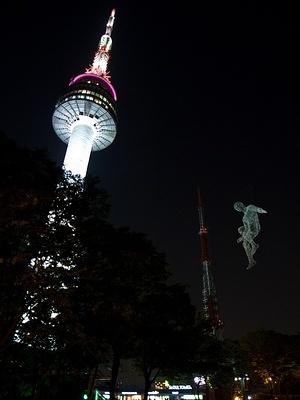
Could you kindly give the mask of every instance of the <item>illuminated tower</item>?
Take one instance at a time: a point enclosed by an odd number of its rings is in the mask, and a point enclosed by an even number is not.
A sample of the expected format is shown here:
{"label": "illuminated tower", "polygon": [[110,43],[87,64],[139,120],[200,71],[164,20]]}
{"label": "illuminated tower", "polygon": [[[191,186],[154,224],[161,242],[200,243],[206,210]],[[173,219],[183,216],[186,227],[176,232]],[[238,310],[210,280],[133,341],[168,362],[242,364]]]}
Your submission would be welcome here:
{"label": "illuminated tower", "polygon": [[209,254],[208,239],[208,230],[204,222],[203,205],[199,189],[197,190],[198,197],[198,204],[199,222],[200,228],[199,232],[201,245],[201,259],[203,268],[202,273],[203,273],[202,292],[203,311],[203,315],[204,319],[208,321],[211,327],[212,334],[220,338],[222,335],[221,331],[223,326],[223,322],[220,318],[218,310],[218,305],[215,287],[212,273],[211,268],[211,259]]}
{"label": "illuminated tower", "polygon": [[71,79],[68,88],[56,104],[52,121],[54,129],[59,138],[68,145],[63,164],[66,171],[70,171],[74,175],[80,175],[81,179],[85,177],[89,161],[91,151],[95,151],[104,149],[112,143],[116,135],[116,93],[110,81],[110,77],[107,71],[107,66],[112,45],[111,35],[115,16],[115,10],[112,11],[106,26],[106,32],[102,36],[92,65],[83,73]]}

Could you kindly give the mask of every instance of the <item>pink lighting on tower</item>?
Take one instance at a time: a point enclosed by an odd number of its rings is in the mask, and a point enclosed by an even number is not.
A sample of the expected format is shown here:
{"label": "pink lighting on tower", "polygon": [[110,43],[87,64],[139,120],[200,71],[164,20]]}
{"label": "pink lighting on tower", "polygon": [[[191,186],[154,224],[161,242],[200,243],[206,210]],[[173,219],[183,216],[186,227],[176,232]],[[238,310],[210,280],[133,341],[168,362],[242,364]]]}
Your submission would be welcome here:
{"label": "pink lighting on tower", "polygon": [[90,72],[86,72],[86,73],[81,74],[71,79],[69,86],[71,86],[71,85],[79,82],[83,79],[87,77],[89,77],[92,79],[98,80],[102,82],[108,88],[114,99],[116,102],[117,98],[116,92],[115,90],[111,83],[106,79],[105,78],[98,75]]}

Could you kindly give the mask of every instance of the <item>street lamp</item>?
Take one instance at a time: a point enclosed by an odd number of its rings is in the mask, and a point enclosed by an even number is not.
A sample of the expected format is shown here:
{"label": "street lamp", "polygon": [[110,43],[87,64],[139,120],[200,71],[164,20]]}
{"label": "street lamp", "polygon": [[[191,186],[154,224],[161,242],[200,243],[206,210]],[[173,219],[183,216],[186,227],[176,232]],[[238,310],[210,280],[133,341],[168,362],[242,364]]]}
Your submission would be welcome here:
{"label": "street lamp", "polygon": [[197,394],[197,398],[200,399],[200,387],[201,385],[205,385],[206,383],[205,378],[202,376],[197,376],[195,377],[194,378],[194,382],[196,385]]}
{"label": "street lamp", "polygon": [[248,375],[249,374],[245,374],[241,376],[239,376],[234,378],[235,382],[238,382],[239,384],[239,388],[242,395],[242,399],[244,400],[252,400],[250,395],[250,399],[249,399],[249,395],[248,397],[246,397],[246,393],[248,390],[248,382],[250,379]]}

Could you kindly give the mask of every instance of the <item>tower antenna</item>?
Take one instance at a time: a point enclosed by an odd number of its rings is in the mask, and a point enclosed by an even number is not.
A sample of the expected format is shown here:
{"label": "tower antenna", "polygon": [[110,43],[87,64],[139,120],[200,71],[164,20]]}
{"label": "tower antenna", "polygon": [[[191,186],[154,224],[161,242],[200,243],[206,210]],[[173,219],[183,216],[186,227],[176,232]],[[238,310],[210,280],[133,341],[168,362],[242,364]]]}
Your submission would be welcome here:
{"label": "tower antenna", "polygon": [[211,333],[220,339],[222,335],[221,330],[224,324],[220,318],[218,310],[218,304],[215,286],[211,269],[211,258],[209,253],[208,238],[208,230],[206,225],[204,221],[204,209],[203,202],[201,194],[199,187],[197,189],[198,206],[199,226],[199,230],[201,249],[202,276],[202,309],[203,317],[209,324],[211,329]]}
{"label": "tower antenna", "polygon": [[101,36],[98,48],[95,55],[93,63],[91,67],[87,69],[87,72],[91,72],[99,75],[110,81],[110,76],[107,70],[108,63],[112,46],[112,40],[111,35],[113,27],[115,16],[115,9],[113,9],[107,23],[106,28],[105,34]]}

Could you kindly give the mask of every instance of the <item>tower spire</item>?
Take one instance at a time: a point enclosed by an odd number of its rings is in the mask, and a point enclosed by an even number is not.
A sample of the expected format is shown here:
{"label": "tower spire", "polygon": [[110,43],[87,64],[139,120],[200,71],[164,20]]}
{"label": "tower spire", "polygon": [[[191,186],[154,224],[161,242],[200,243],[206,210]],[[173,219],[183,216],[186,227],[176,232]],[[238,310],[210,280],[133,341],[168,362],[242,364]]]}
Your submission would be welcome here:
{"label": "tower spire", "polygon": [[95,54],[94,59],[92,66],[87,69],[87,72],[96,74],[104,78],[110,82],[110,77],[107,68],[108,63],[112,46],[112,40],[111,35],[113,27],[115,16],[115,9],[113,9],[107,22],[105,34],[101,36],[98,48]]}
{"label": "tower spire", "polygon": [[204,219],[204,210],[202,198],[199,187],[197,189],[198,204],[199,226],[199,231],[201,247],[201,260],[203,269],[202,276],[202,293],[203,315],[204,319],[208,321],[210,325],[212,334],[221,337],[220,329],[223,327],[223,323],[220,318],[218,310],[218,305],[215,287],[213,277],[211,270],[211,260],[209,252],[208,239],[208,230],[205,224]]}

